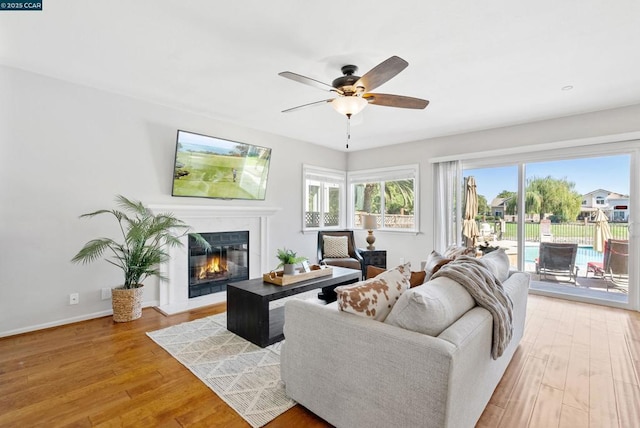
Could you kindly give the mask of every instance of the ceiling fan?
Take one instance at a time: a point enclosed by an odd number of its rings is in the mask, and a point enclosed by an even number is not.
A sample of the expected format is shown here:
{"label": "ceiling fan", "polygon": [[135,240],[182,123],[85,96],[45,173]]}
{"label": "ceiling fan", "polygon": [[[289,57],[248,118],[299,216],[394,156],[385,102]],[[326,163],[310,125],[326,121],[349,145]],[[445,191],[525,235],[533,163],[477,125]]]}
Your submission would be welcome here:
{"label": "ceiling fan", "polygon": [[279,73],[280,76],[327,91],[337,93],[337,97],[302,105],[284,110],[283,112],[291,112],[308,107],[330,103],[335,110],[349,118],[363,110],[369,104],[400,108],[423,109],[429,104],[428,100],[398,95],[375,93],[370,92],[398,74],[408,66],[408,62],[397,56],[392,56],[375,67],[361,77],[356,75],[358,67],[354,65],[346,65],[341,68],[343,76],[336,78],[331,85],[322,82],[302,75],[287,71]]}

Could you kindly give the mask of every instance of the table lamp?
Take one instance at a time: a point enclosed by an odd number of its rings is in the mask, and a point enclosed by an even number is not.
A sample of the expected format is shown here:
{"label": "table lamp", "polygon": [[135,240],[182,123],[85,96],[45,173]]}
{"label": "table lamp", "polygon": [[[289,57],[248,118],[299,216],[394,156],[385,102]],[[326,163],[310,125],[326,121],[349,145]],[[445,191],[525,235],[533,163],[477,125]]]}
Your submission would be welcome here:
{"label": "table lamp", "polygon": [[367,247],[368,250],[375,250],[375,246],[373,245],[376,239],[373,234],[373,230],[377,229],[377,217],[374,215],[368,214],[364,216],[363,225],[364,229],[368,229],[368,236],[366,237],[366,241],[369,245]]}

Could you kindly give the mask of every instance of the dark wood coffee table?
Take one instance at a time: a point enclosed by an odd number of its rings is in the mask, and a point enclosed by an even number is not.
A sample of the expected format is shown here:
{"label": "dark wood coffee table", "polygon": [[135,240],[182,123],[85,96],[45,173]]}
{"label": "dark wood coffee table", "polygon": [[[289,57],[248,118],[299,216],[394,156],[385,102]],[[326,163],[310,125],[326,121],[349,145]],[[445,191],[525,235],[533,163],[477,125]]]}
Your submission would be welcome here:
{"label": "dark wood coffee table", "polygon": [[284,339],[283,331],[284,319],[284,307],[280,307],[269,310],[269,302],[277,300],[315,289],[321,288],[324,295],[329,294],[336,286],[354,283],[361,280],[362,272],[358,270],[336,267],[332,267],[332,275],[312,279],[285,286],[276,285],[264,282],[262,278],[236,282],[227,284],[227,329],[261,347],[265,347]]}

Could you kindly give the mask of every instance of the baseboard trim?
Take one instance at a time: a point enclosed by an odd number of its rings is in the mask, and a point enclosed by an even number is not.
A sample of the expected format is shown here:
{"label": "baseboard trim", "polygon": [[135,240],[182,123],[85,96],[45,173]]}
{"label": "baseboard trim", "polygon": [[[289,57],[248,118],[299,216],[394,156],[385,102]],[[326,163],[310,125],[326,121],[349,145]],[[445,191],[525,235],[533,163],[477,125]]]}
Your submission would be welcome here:
{"label": "baseboard trim", "polygon": [[[113,310],[107,310],[81,315],[75,317],[67,318],[45,323],[33,325],[6,331],[0,331],[0,337],[6,337],[41,330],[60,326],[102,317],[108,316],[113,314]],[[143,302],[143,308],[157,306],[160,302],[154,301]]]}

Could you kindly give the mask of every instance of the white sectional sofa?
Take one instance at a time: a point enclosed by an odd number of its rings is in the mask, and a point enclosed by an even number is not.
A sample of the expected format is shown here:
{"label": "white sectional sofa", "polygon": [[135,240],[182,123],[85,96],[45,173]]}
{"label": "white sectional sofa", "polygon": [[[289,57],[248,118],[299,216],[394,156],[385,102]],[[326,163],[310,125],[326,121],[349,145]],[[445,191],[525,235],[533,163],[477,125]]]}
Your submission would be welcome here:
{"label": "white sectional sofa", "polygon": [[[493,322],[490,312],[478,306],[472,307],[436,336],[418,332],[340,311],[335,303],[324,306],[309,301],[293,300],[285,304],[284,344],[281,353],[281,372],[287,395],[333,425],[347,428],[370,427],[447,427],[456,428],[473,427],[480,417],[522,338],[525,321],[529,275],[522,272],[511,272],[502,286],[513,301],[513,336],[503,355],[495,360],[491,358]],[[448,278],[437,278],[411,290],[420,290]],[[449,311],[446,303],[439,306],[440,311]],[[440,287],[446,293],[454,288]]]}

